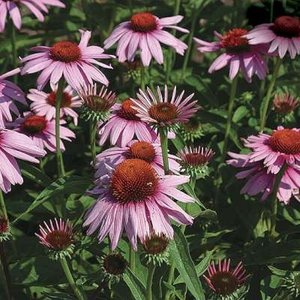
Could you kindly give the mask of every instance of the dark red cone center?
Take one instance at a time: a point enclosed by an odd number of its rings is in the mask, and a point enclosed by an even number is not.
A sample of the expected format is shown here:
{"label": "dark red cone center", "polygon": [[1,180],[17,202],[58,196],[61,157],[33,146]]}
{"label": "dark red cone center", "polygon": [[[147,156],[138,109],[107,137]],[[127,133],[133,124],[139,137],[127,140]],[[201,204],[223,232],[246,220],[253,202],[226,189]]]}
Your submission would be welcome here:
{"label": "dark red cone center", "polygon": [[150,117],[157,121],[159,123],[171,122],[176,120],[178,115],[177,108],[177,106],[173,104],[169,103],[161,103],[153,105],[152,105],[149,110],[149,113]]}
{"label": "dark red cone center", "polygon": [[73,241],[72,236],[69,232],[63,231],[55,230],[48,233],[45,239],[51,246],[53,249],[58,250],[63,250],[67,248],[71,245]]}
{"label": "dark red cone center", "polygon": [[[65,92],[64,92],[62,96],[61,108],[62,107],[70,107],[72,102],[72,96],[69,94]],[[49,104],[55,107],[56,103],[56,92],[53,91],[48,95],[47,100],[48,104]]]}
{"label": "dark red cone center", "polygon": [[131,18],[130,23],[132,30],[136,31],[137,32],[141,32],[145,33],[150,32],[156,29],[157,28],[157,24],[155,16],[153,14],[146,12],[142,13],[140,13],[134,14]]}
{"label": "dark red cone center", "polygon": [[294,155],[299,154],[300,154],[300,132],[290,129],[281,129],[283,130],[278,130],[273,133],[268,142],[273,151],[281,152],[281,153]]}
{"label": "dark red cone center", "polygon": [[129,151],[129,157],[131,158],[135,158],[143,160],[149,163],[151,163],[154,159],[156,155],[155,150],[152,144],[144,141],[138,141],[131,145]]}
{"label": "dark red cone center", "polygon": [[22,125],[22,129],[28,133],[31,134],[36,134],[42,132],[46,128],[47,124],[47,120],[43,116],[31,115],[27,117],[26,117]]}
{"label": "dark red cone center", "polygon": [[239,286],[239,282],[237,278],[230,272],[223,271],[219,271],[210,278],[211,282],[215,289],[217,294],[224,295],[229,295],[233,293]]}
{"label": "dark red cone center", "polygon": [[125,99],[127,100],[123,101],[120,109],[117,113],[119,117],[129,120],[140,120],[140,119],[137,115],[136,116],[137,112],[132,106],[133,106],[133,101],[129,99]]}
{"label": "dark red cone center", "polygon": [[53,60],[59,61],[67,63],[78,61],[81,57],[81,51],[77,44],[72,42],[66,41],[62,41],[54,44],[50,49],[50,55]]}
{"label": "dark red cone center", "polygon": [[277,18],[271,28],[274,32],[276,35],[288,38],[299,37],[300,35],[300,22],[298,17],[284,16],[280,16],[282,17]]}
{"label": "dark red cone center", "polygon": [[248,31],[244,29],[238,28],[234,28],[226,33],[223,37],[221,42],[221,46],[226,49],[226,52],[236,54],[249,51],[250,47],[247,39],[248,38],[242,37],[248,33]]}
{"label": "dark red cone center", "polygon": [[114,197],[120,202],[124,204],[132,202],[137,202],[146,200],[146,198],[153,195],[156,189],[158,182],[157,175],[155,171],[151,166],[151,165],[144,161],[139,159],[127,159],[118,165],[115,170],[112,176],[111,183],[111,190]]}

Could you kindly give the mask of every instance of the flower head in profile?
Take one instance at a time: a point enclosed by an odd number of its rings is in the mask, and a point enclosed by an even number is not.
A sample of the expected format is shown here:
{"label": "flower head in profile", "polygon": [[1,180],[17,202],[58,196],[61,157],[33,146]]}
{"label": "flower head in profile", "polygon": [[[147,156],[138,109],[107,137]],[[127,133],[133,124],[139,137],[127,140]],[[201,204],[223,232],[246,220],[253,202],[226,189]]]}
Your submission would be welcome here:
{"label": "flower head in profile", "polygon": [[212,64],[209,69],[209,73],[212,73],[223,68],[228,65],[230,69],[229,72],[229,77],[231,80],[236,77],[240,70],[244,77],[249,83],[252,79],[253,75],[257,75],[261,80],[265,78],[268,71],[267,65],[263,56],[265,52],[265,47],[260,45],[250,45],[248,39],[244,36],[247,34],[247,30],[239,28],[235,28],[222,35],[216,32],[215,35],[219,40],[215,42],[207,42],[198,38],[194,38],[200,52],[219,52],[220,50],[223,52]]}
{"label": "flower head in profile", "polygon": [[24,93],[18,86],[11,82],[5,79],[8,77],[18,74],[21,70],[18,68],[4,74],[0,75],[0,127],[5,127],[5,122],[12,122],[13,118],[12,113],[19,116],[19,111],[15,103],[15,101],[20,103],[24,105],[28,105],[27,104]]}
{"label": "flower head in profile", "polygon": [[234,299],[233,295],[240,287],[244,285],[249,275],[246,275],[246,271],[241,261],[234,269],[231,267],[231,263],[230,259],[229,259],[223,261],[219,261],[219,264],[216,266],[213,262],[208,268],[207,275],[203,275],[208,285],[212,290],[214,294],[216,294],[222,298],[220,299]]}
{"label": "flower head in profile", "polygon": [[10,239],[11,235],[10,230],[9,220],[6,218],[2,216],[0,216],[0,242],[6,241]]}
{"label": "flower head in profile", "polygon": [[82,90],[79,94],[82,101],[82,116],[87,120],[91,119],[97,121],[106,121],[106,120],[110,114],[111,108],[115,104],[116,100],[116,94],[103,86],[101,87],[100,91],[96,91],[99,89],[95,83],[94,85],[90,85]]}
{"label": "flower head in profile", "polygon": [[95,187],[88,193],[98,198],[93,207],[86,213],[84,225],[89,227],[87,233],[90,235],[99,230],[98,237],[100,243],[107,236],[109,236],[112,250],[116,248],[123,232],[125,230],[129,240],[133,249],[137,250],[137,244],[138,238],[142,242],[151,234],[163,235],[172,240],[174,232],[169,220],[174,220],[181,224],[192,224],[193,218],[187,214],[184,210],[171,199],[171,197],[182,202],[192,202],[195,200],[176,188],[177,186],[188,182],[189,177],[180,175],[173,175],[159,176],[150,164],[140,159],[128,159],[117,165],[111,161],[103,162],[99,169],[95,183]]}
{"label": "flower head in profile", "polygon": [[21,71],[21,75],[41,72],[37,80],[37,88],[41,91],[50,80],[50,85],[57,85],[60,79],[63,78],[70,86],[76,90],[80,90],[89,84],[93,84],[93,80],[99,82],[105,85],[109,85],[106,76],[95,66],[99,66],[103,68],[111,68],[111,66],[98,61],[100,59],[108,59],[113,57],[112,55],[104,54],[104,50],[100,47],[96,46],[88,46],[88,43],[91,37],[91,32],[80,30],[81,35],[81,39],[79,44],[69,41],[61,41],[57,42],[50,47],[46,46],[41,46],[33,47],[32,51],[37,52],[21,59],[21,61],[24,65]]}
{"label": "flower head in profile", "polygon": [[151,142],[156,141],[157,135],[153,129],[147,124],[140,119],[137,114],[138,113],[134,108],[134,102],[130,99],[125,99],[121,104],[117,103],[112,107],[111,111],[111,115],[107,122],[102,124],[100,127],[99,135],[100,137],[100,145],[102,145],[109,139],[111,145],[116,145],[120,147],[125,147],[133,138],[137,138],[138,140],[143,141]]}
{"label": "flower head in profile", "polygon": [[209,172],[208,167],[208,163],[211,159],[215,153],[212,149],[205,147],[198,147],[190,148],[192,147],[187,147],[180,151],[178,156],[182,159],[181,160],[180,162],[182,167],[182,170],[188,173],[189,175],[200,178],[203,178],[207,176]]}
{"label": "flower head in profile", "polygon": [[116,55],[121,63],[126,61],[133,62],[136,55],[139,49],[141,59],[144,66],[149,66],[152,58],[154,58],[159,64],[163,64],[164,60],[161,44],[164,44],[173,48],[178,54],[183,55],[187,47],[187,45],[166,31],[165,28],[175,29],[188,34],[188,30],[178,27],[177,24],[184,18],[181,16],[176,16],[163,18],[159,18],[149,12],[143,12],[132,15],[131,20],[122,23],[117,26],[112,33],[103,43],[106,50],[116,43],[118,43]]}
{"label": "flower head in profile", "polygon": [[268,53],[273,54],[279,55],[280,58],[282,58],[288,53],[293,60],[297,54],[300,54],[300,20],[298,17],[288,16],[281,16],[275,19],[274,23],[261,24],[257,26],[246,35],[247,39],[249,39],[249,44],[254,45],[266,44]]}
{"label": "flower head in profile", "polygon": [[194,93],[184,98],[184,90],[177,96],[177,90],[175,86],[170,96],[167,85],[165,86],[163,95],[161,89],[157,87],[156,93],[149,88],[145,91],[140,89],[137,95],[137,99],[131,99],[134,103],[134,108],[137,112],[137,116],[141,117],[141,120],[155,127],[169,128],[172,129],[178,128],[179,124],[187,123],[191,117],[198,111],[199,107],[197,104],[197,100],[192,100]]}
{"label": "flower head in profile", "polygon": [[[51,92],[47,93],[34,89],[29,90],[29,95],[28,93],[27,98],[33,102],[30,107],[33,112],[40,116],[45,116],[46,120],[51,120],[55,118],[56,109],[55,109],[57,93],[57,87],[53,87]],[[63,90],[60,112],[60,118],[67,116],[73,118],[74,124],[77,125],[78,123],[78,115],[73,108],[77,108],[81,106],[81,101],[74,91],[69,85]]]}
{"label": "flower head in profile", "polygon": [[0,189],[6,193],[8,193],[11,189],[11,185],[19,184],[23,184],[23,179],[21,175],[21,172],[16,159],[19,159],[35,163],[39,162],[38,158],[43,157],[46,153],[45,151],[36,146],[30,138],[23,134],[10,130],[4,129],[0,129],[0,155],[1,159],[0,170]]}
{"label": "flower head in profile", "polygon": [[[46,149],[52,152],[56,151],[55,126],[55,119],[47,120],[45,116],[41,116],[28,112],[23,114],[25,115],[15,120],[15,121],[12,125],[16,131],[20,132],[28,136],[33,142],[36,146],[42,149]],[[65,124],[65,120],[60,120],[60,146],[61,150],[65,150],[62,140],[71,141],[71,139],[75,138],[75,134],[69,129],[61,125]]]}
{"label": "flower head in profile", "polygon": [[17,29],[21,29],[22,21],[21,13],[22,7],[26,7],[40,22],[44,22],[44,17],[43,13],[48,13],[47,5],[59,7],[64,8],[65,4],[58,0],[0,0],[0,32],[3,32],[5,29],[6,21],[8,14],[11,19],[14,25]]}
{"label": "flower head in profile", "polygon": [[109,280],[111,282],[118,282],[122,277],[126,270],[128,266],[128,262],[127,261],[123,256],[123,255],[117,252],[112,252],[101,257],[101,261],[100,262],[101,266],[105,279]]}
{"label": "flower head in profile", "polygon": [[[135,141],[130,142],[126,147],[116,147],[110,148],[104,151],[97,155],[96,160],[96,170],[100,164],[101,166],[101,161],[105,161],[107,159],[113,160],[116,164],[120,163],[126,159],[136,158],[137,159],[141,159],[149,163],[155,170],[159,174],[164,174],[163,162],[162,153],[161,147],[159,143],[152,143],[144,141]],[[171,173],[178,174],[180,170],[179,158],[173,155],[169,154],[169,162]]]}
{"label": "flower head in profile", "polygon": [[292,271],[294,272],[286,272],[284,275],[286,276],[279,276],[283,279],[283,283],[281,286],[288,292],[289,296],[294,297],[294,299],[297,299],[300,295],[300,284],[299,286],[300,278],[300,272],[296,271]]}
{"label": "flower head in profile", "polygon": [[49,250],[52,258],[56,259],[68,256],[69,258],[73,252],[74,246],[74,238],[72,225],[70,224],[69,220],[65,221],[61,219],[56,219],[48,221],[48,223],[43,221],[43,225],[39,225],[39,232],[34,234],[39,238],[39,242]]}
{"label": "flower head in profile", "polygon": [[147,264],[152,264],[156,265],[161,266],[162,263],[168,263],[168,256],[169,258],[168,248],[170,241],[170,239],[169,239],[163,235],[150,234],[143,242],[142,240],[143,251],[144,249]]}
{"label": "flower head in profile", "polygon": [[204,130],[202,124],[195,118],[191,118],[188,122],[180,125],[178,132],[185,142],[190,142],[194,143],[194,141],[198,139],[203,136],[204,136]]}
{"label": "flower head in profile", "polygon": [[[238,168],[242,169],[236,175],[236,179],[243,179],[247,180],[244,186],[241,191],[242,194],[247,194],[250,196],[255,196],[262,192],[261,200],[266,200],[270,196],[273,191],[273,187],[275,183],[276,174],[271,173],[265,165],[260,161],[255,162],[251,162],[252,153],[246,154],[240,154],[229,152],[228,155],[232,158],[226,161],[228,165]],[[300,169],[288,166],[284,172],[278,187],[277,197],[279,201],[285,204],[289,204],[291,198],[296,197],[299,192],[300,184]]]}
{"label": "flower head in profile", "polygon": [[261,162],[262,165],[266,167],[268,173],[277,174],[281,169],[285,163],[291,166],[296,165],[300,167],[300,129],[289,129],[279,126],[271,135],[263,133],[261,133],[257,136],[252,135],[246,139],[244,143],[246,147],[251,149],[253,151],[250,155],[250,162]]}
{"label": "flower head in profile", "polygon": [[299,99],[294,97],[290,94],[279,94],[277,95],[276,95],[273,101],[273,107],[276,112],[282,115],[286,115],[290,114],[295,111],[295,109],[299,106],[300,102]]}

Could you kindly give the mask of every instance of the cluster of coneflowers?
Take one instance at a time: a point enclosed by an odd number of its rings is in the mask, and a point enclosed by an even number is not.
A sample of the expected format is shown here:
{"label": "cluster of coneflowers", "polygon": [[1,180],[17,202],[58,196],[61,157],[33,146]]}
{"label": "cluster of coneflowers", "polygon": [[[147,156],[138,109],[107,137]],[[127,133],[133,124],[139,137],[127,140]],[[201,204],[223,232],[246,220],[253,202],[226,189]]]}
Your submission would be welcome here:
{"label": "cluster of coneflowers", "polygon": [[[107,54],[103,51],[117,43],[116,56],[119,62],[133,62],[138,54],[143,66],[148,67],[153,59],[159,64],[165,63],[161,43],[171,47],[181,56],[189,46],[164,29],[174,29],[188,34],[187,30],[176,25],[182,20],[182,16],[159,18],[149,12],[135,13],[129,21],[121,23],[104,42],[104,48],[88,45],[92,32],[81,30],[81,39],[78,44],[73,41],[59,41],[50,46],[39,46],[32,48],[33,53],[21,59],[22,67],[0,76],[1,95],[0,110],[0,188],[5,194],[11,190],[11,185],[24,183],[16,158],[36,163],[49,152],[56,152],[59,178],[65,175],[62,152],[65,148],[62,140],[70,141],[76,136],[66,125],[69,119],[78,125],[77,107],[83,117],[91,123],[91,142],[92,164],[95,169],[94,187],[86,192],[97,199],[85,215],[84,222],[88,235],[96,233],[100,244],[108,236],[113,252],[102,259],[102,268],[113,277],[123,274],[128,264],[117,250],[120,239],[124,237],[135,251],[142,247],[148,256],[149,274],[147,297],[152,300],[152,280],[155,267],[167,260],[164,254],[170,241],[174,238],[173,221],[183,225],[192,225],[193,219],[176,201],[188,204],[196,200],[181,190],[180,186],[207,175],[207,165],[214,153],[210,148],[187,146],[176,156],[168,152],[168,141],[178,135],[180,125],[188,124],[199,108],[193,94],[186,96],[184,92],[168,86],[154,88],[143,86],[136,94],[126,99],[118,99],[118,95],[107,88],[109,81],[99,68],[110,69],[111,65],[103,63],[103,59],[113,59],[114,55]],[[271,97],[282,59],[288,54],[293,58],[300,53],[300,23],[298,18],[282,16],[273,23],[260,25],[249,32],[241,28],[234,28],[223,34],[216,33],[218,41],[210,43],[194,38],[201,52],[223,51],[210,67],[209,73],[230,65],[229,78],[233,81],[223,151],[223,157],[226,153],[239,71],[249,83],[254,74],[263,81],[268,72],[266,57],[277,57],[274,72],[264,102],[261,118],[261,130],[264,130]],[[279,127],[270,134],[260,133],[245,140],[245,146],[252,151],[247,154],[228,153],[232,159],[227,163],[244,169],[237,174],[237,178],[250,178],[242,191],[252,196],[263,191],[263,200],[272,195],[274,201],[280,200],[287,204],[294,194],[299,193],[300,181],[300,130]],[[74,246],[74,235],[71,223],[60,219],[54,219],[41,225],[37,234],[41,244],[48,248],[53,258],[59,259],[77,298],[84,299],[83,293],[76,285],[68,269],[66,258],[71,256]],[[212,291],[222,299],[229,299],[246,282],[247,274],[240,262],[234,270],[230,265],[230,260],[225,260],[217,266],[211,265],[205,278]],[[19,30],[21,23],[19,7],[26,5],[39,20],[43,20],[43,14],[48,12],[47,5],[63,7],[63,2],[54,0],[32,0],[6,1],[0,0],[0,30],[4,31],[7,13]],[[19,73],[23,75],[39,73],[35,89],[31,89],[27,95],[17,86],[5,78]],[[3,238],[8,238],[9,222],[1,192],[1,228],[5,228]],[[275,107],[280,111],[298,105],[289,98],[277,100]],[[113,147],[96,154],[96,141],[101,146],[109,144]],[[15,102],[28,108],[20,113]],[[48,84],[51,91],[46,92]],[[31,101],[29,107],[26,98]]]}

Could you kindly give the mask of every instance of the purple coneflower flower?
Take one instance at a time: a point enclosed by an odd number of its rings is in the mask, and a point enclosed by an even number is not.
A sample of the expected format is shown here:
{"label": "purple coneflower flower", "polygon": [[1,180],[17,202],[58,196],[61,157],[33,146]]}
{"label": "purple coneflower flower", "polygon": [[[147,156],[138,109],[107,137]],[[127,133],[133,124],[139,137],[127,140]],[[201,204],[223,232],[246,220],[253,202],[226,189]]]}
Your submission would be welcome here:
{"label": "purple coneflower flower", "polygon": [[0,161],[1,159],[0,168],[0,189],[6,193],[11,190],[11,185],[22,184],[23,180],[20,169],[17,163],[16,158],[31,162],[37,163],[39,162],[37,158],[42,157],[47,153],[35,145],[32,140],[23,134],[10,130],[4,129],[0,129]]}
{"label": "purple coneflower flower", "polygon": [[65,221],[61,219],[56,219],[48,221],[48,225],[44,220],[43,225],[39,225],[39,232],[34,234],[39,238],[39,242],[49,250],[52,258],[56,259],[63,258],[67,256],[70,257],[73,252],[74,246],[74,235],[72,226],[69,221],[70,220]]}
{"label": "purple coneflower flower", "polygon": [[[273,188],[275,181],[276,174],[270,173],[267,167],[265,167],[261,161],[255,162],[251,162],[252,153],[246,154],[240,154],[229,152],[228,154],[232,159],[226,161],[228,165],[243,169],[235,175],[237,179],[246,179],[247,181],[241,191],[242,195],[244,193],[253,196],[262,193],[261,200],[264,200],[270,196],[273,191]],[[278,201],[288,204],[293,196],[296,196],[299,190],[300,186],[300,169],[295,168],[288,166],[284,173],[280,182],[277,194]]]}
{"label": "purple coneflower flower", "polygon": [[278,94],[280,95],[276,95],[273,101],[273,107],[276,112],[284,115],[292,113],[295,109],[299,106],[300,102],[298,98],[296,98],[289,94]]}
{"label": "purple coneflower flower", "polygon": [[4,79],[7,79],[5,78],[18,74],[21,70],[18,68],[3,74],[0,77],[0,127],[5,127],[5,122],[12,122],[13,118],[11,113],[12,111],[15,115],[19,115],[19,111],[17,107],[13,101],[16,101],[22,104],[27,105],[24,93],[18,86],[13,83]]}
{"label": "purple coneflower flower", "polygon": [[57,220],[56,218],[49,221],[49,225],[44,221],[44,226],[40,225],[39,228],[39,233],[34,233],[39,239],[41,244],[48,248],[56,250],[61,250],[65,249],[70,246],[73,242],[73,232],[71,224],[68,219],[66,222],[61,219]]}
{"label": "purple coneflower flower", "polygon": [[151,142],[156,141],[157,135],[153,129],[147,124],[140,119],[137,115],[137,111],[133,107],[133,101],[129,99],[125,99],[121,104],[117,103],[112,107],[111,115],[107,122],[100,126],[99,137],[100,135],[100,145],[103,145],[109,137],[110,145],[117,145],[120,147],[125,147],[135,136],[138,140]]}
{"label": "purple coneflower flower", "polygon": [[261,133],[257,136],[252,135],[245,140],[245,146],[253,150],[250,156],[250,162],[261,162],[267,169],[268,173],[277,174],[286,162],[290,166],[296,165],[300,169],[300,129],[286,129],[280,126],[270,135],[269,134]]}
{"label": "purple coneflower flower", "polygon": [[[35,113],[40,116],[45,116],[46,120],[51,120],[55,118],[56,109],[55,107],[57,94],[56,96],[57,88],[53,87],[51,93],[47,93],[34,89],[29,90],[27,97],[29,99],[33,102],[30,106],[31,110]],[[71,87],[67,86],[63,91],[60,112],[60,118],[63,118],[65,116],[70,116],[73,120],[75,125],[79,124],[78,123],[78,114],[72,108],[77,108],[81,106],[82,102]]]}
{"label": "purple coneflower flower", "polygon": [[90,85],[86,87],[81,91],[80,90],[79,95],[82,101],[82,114],[85,119],[90,120],[88,119],[99,121],[106,121],[106,120],[110,114],[112,106],[115,104],[117,95],[103,86],[101,88],[99,92],[98,89],[97,84],[93,84],[95,85]]}
{"label": "purple coneflower flower", "polygon": [[195,147],[193,148],[189,147],[185,147],[184,149],[180,151],[178,155],[181,159],[180,164],[182,165],[182,169],[192,176],[199,176],[203,178],[208,175],[208,169],[207,165],[213,156],[215,154],[213,150],[207,147]]}
{"label": "purple coneflower flower", "polygon": [[[19,118],[12,124],[16,131],[20,132],[26,135],[33,141],[35,145],[42,149],[48,149],[51,153],[56,151],[55,126],[55,119],[48,120],[43,116],[39,116],[29,112],[30,113],[24,113],[24,117]],[[71,130],[61,125],[66,123],[64,120],[60,120],[60,147],[64,152],[65,148],[62,140],[72,141],[70,140],[75,137],[75,134]]]}
{"label": "purple coneflower flower", "polygon": [[193,218],[184,212],[185,211],[170,198],[172,197],[182,202],[192,202],[195,200],[177,189],[177,186],[188,182],[189,176],[175,175],[159,176],[149,163],[139,159],[127,159],[115,167],[111,161],[102,163],[101,171],[98,172],[98,177],[95,182],[96,185],[89,193],[99,198],[89,210],[85,218],[84,226],[89,226],[87,232],[89,235],[95,232],[99,228],[98,238],[100,243],[108,234],[110,240],[112,249],[116,248],[124,229],[134,250],[137,250],[137,239],[144,241],[149,235],[153,233],[158,235],[162,234],[171,240],[173,237],[173,229],[169,221],[172,219],[182,224],[192,224]]}
{"label": "purple coneflower flower", "polygon": [[216,42],[208,42],[195,38],[194,39],[198,46],[198,50],[201,52],[217,52],[224,49],[224,53],[219,56],[212,64],[209,69],[209,73],[212,73],[223,68],[228,65],[230,66],[229,77],[231,80],[237,76],[239,70],[241,71],[245,79],[250,82],[254,74],[258,76],[261,80],[265,78],[268,71],[267,65],[262,55],[265,53],[265,47],[261,45],[250,45],[249,40],[244,36],[248,33],[246,29],[235,28],[222,35],[215,31],[215,36],[220,40]]}
{"label": "purple coneflower flower", "polygon": [[164,30],[164,28],[169,28],[178,30],[187,34],[189,31],[180,27],[176,26],[183,18],[182,16],[176,16],[163,18],[159,18],[148,12],[144,12],[142,13],[137,13],[132,16],[130,21],[127,21],[120,24],[104,42],[104,48],[108,49],[114,44],[118,42],[118,45],[116,54],[120,62],[124,62],[127,60],[130,62],[134,61],[137,50],[140,50],[141,59],[144,66],[149,66],[152,56],[159,64],[163,64],[164,58],[162,49],[160,43],[164,44],[173,48],[178,54],[183,55],[185,50],[187,49],[187,45],[175,37],[171,34]]}
{"label": "purple coneflower flower", "polygon": [[246,275],[246,271],[241,261],[234,269],[231,268],[230,263],[230,259],[226,260],[220,261],[217,267],[213,262],[208,268],[208,275],[203,275],[207,283],[214,293],[222,297],[227,297],[231,295],[241,287],[245,282],[249,275]]}
{"label": "purple coneflower flower", "polygon": [[291,58],[295,58],[297,54],[300,54],[300,21],[298,17],[286,16],[280,16],[272,23],[266,24],[262,24],[257,26],[246,35],[249,40],[249,44],[253,45],[262,44],[267,44],[269,48],[267,49],[270,54],[278,54],[280,58],[283,58],[288,52]]}
{"label": "purple coneflower flower", "polygon": [[104,51],[101,47],[95,46],[88,46],[88,43],[91,37],[91,32],[80,30],[81,34],[81,39],[79,44],[68,41],[64,41],[56,42],[52,47],[43,46],[33,47],[31,51],[38,52],[25,57],[21,61],[24,65],[21,71],[21,75],[30,74],[42,71],[37,80],[37,89],[42,90],[49,80],[51,85],[56,85],[62,77],[64,78],[68,84],[76,90],[80,90],[85,86],[93,83],[93,80],[103,83],[104,85],[108,85],[108,81],[106,77],[95,65],[105,68],[113,68],[110,66],[97,61],[97,59],[108,59],[114,56],[105,54]]}
{"label": "purple coneflower flower", "polygon": [[[123,147],[116,147],[110,148],[104,151],[97,155],[96,160],[96,169],[101,164],[100,162],[107,159],[114,161],[117,165],[126,159],[134,158],[141,159],[149,163],[155,170],[159,174],[164,174],[162,153],[160,143],[152,143],[144,141],[131,141],[127,146]],[[178,174],[180,170],[180,165],[178,162],[179,158],[173,155],[169,154],[169,162],[171,173]]]}
{"label": "purple coneflower flower", "polygon": [[162,127],[170,127],[177,126],[180,124],[188,122],[191,117],[198,111],[199,107],[197,104],[197,100],[191,100],[194,94],[192,94],[184,98],[184,91],[182,91],[180,95],[176,95],[176,87],[173,89],[171,98],[169,95],[167,86],[164,87],[164,95],[159,87],[157,87],[157,93],[153,92],[149,87],[146,92],[140,89],[137,95],[138,100],[132,99],[134,103],[134,108],[137,112],[137,116],[141,118],[141,120],[153,126]]}
{"label": "purple coneflower flower", "polygon": [[3,32],[5,30],[5,26],[7,15],[8,13],[16,28],[20,30],[22,23],[21,10],[21,6],[27,7],[31,12],[31,13],[35,15],[38,20],[42,22],[44,21],[44,17],[43,13],[48,13],[48,9],[46,5],[59,7],[64,8],[65,4],[58,0],[16,0],[0,0],[0,32]]}

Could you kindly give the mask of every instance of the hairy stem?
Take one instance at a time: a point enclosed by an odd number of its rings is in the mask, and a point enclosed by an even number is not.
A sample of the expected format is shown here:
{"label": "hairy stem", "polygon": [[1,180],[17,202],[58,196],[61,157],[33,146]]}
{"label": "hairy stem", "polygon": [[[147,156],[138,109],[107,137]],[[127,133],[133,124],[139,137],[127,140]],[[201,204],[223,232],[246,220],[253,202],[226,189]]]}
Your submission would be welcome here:
{"label": "hairy stem", "polygon": [[169,167],[168,150],[168,140],[167,133],[166,133],[164,128],[159,128],[160,139],[162,151],[163,161],[164,171],[166,175],[169,174]]}
{"label": "hairy stem", "polygon": [[97,121],[91,119],[90,122],[90,135],[91,151],[93,164],[95,164],[96,154],[96,143],[97,125]]}
{"label": "hairy stem", "polygon": [[228,144],[228,140],[230,135],[230,131],[232,126],[232,119],[233,115],[234,101],[236,97],[237,86],[238,82],[238,76],[236,76],[232,81],[230,93],[229,103],[227,115],[227,120],[226,124],[224,141],[222,153],[222,158],[221,162],[224,162],[226,156]]}
{"label": "hairy stem", "polygon": [[153,277],[155,272],[155,265],[152,263],[150,263],[148,267],[148,275],[147,279],[146,296],[146,300],[151,300],[153,299],[152,294]]}
{"label": "hairy stem", "polygon": [[1,263],[5,279],[5,282],[3,282],[7,296],[7,298],[8,300],[12,300],[13,299],[12,292],[11,276],[10,275],[9,267],[5,253],[4,242],[0,242],[0,255]]}
{"label": "hairy stem", "polygon": [[57,163],[58,177],[61,177],[65,176],[65,170],[64,165],[63,158],[60,146],[60,110],[62,101],[64,86],[64,80],[60,80],[58,86],[58,88],[56,94],[56,99],[55,104],[56,108],[55,121],[55,128],[56,148],[56,157]]}
{"label": "hairy stem", "polygon": [[[170,285],[172,285],[174,278],[175,270],[175,266],[174,262],[172,262],[169,272],[167,283]],[[169,289],[166,293],[165,298],[165,300],[169,300],[172,293]]]}
{"label": "hairy stem", "polygon": [[85,300],[86,298],[82,293],[76,284],[73,277],[70,269],[67,262],[66,258],[61,258],[60,261],[61,265],[66,277],[78,300]]}
{"label": "hairy stem", "polygon": [[[17,66],[17,62],[18,58],[17,53],[16,34],[16,30],[14,25],[12,21],[11,23],[11,29],[10,36],[11,40],[12,54],[12,62],[13,68],[14,70]],[[17,85],[18,77],[16,76],[14,76],[14,83],[16,83]]]}
{"label": "hairy stem", "polygon": [[135,266],[136,262],[135,258],[136,254],[134,250],[132,249],[131,245],[128,246],[130,247],[129,254],[129,262],[130,268],[133,273],[135,272]]}
{"label": "hairy stem", "polygon": [[273,187],[273,192],[271,196],[270,203],[271,201],[271,222],[270,235],[274,237],[276,236],[276,222],[277,216],[278,204],[277,195],[278,191],[282,178],[284,175],[287,169],[288,165],[286,163],[281,169],[279,173],[276,175],[275,180]]}
{"label": "hairy stem", "polygon": [[195,10],[193,13],[191,27],[188,40],[188,47],[184,57],[184,60],[182,70],[181,78],[182,80],[185,76],[186,71],[187,67],[189,61],[192,48],[192,45],[194,34],[196,23],[199,11],[200,10]]}
{"label": "hairy stem", "polygon": [[260,125],[260,131],[263,131],[265,127],[267,118],[267,114],[271,97],[275,84],[276,80],[278,76],[282,60],[278,57],[275,64],[273,73],[272,78],[270,82],[268,87],[266,96],[263,100],[262,107]]}
{"label": "hairy stem", "polygon": [[0,188],[0,208],[4,218],[8,221],[8,216],[6,207],[4,199],[2,190]]}

